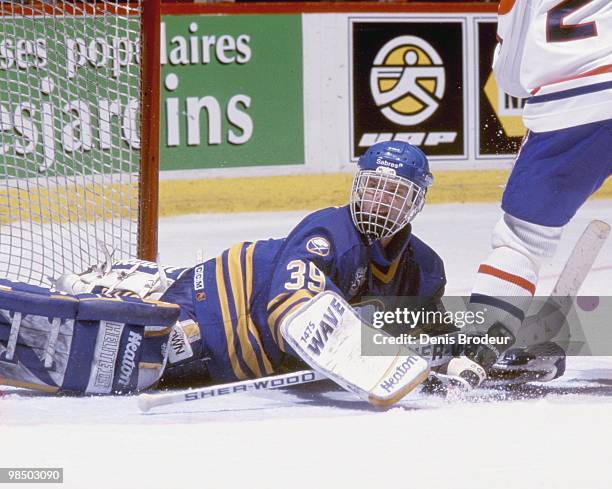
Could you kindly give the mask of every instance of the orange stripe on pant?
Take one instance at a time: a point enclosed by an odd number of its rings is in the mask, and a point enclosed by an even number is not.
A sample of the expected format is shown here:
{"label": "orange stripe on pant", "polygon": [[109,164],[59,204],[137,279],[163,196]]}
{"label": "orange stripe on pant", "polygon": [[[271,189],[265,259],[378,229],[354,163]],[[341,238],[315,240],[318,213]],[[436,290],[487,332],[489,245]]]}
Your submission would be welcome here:
{"label": "orange stripe on pant", "polygon": [[478,268],[478,273],[487,274],[508,282],[512,283],[526,290],[533,296],[535,293],[536,287],[533,283],[521,277],[504,271],[488,265],[483,264]]}

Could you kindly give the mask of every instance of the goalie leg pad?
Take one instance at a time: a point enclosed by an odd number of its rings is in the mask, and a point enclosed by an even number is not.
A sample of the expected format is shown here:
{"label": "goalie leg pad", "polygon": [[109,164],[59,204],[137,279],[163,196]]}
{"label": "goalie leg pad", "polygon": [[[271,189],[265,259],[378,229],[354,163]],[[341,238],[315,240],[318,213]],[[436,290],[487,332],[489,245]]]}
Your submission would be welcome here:
{"label": "goalie leg pad", "polygon": [[179,306],[134,298],[123,299],[103,297],[92,294],[73,295],[53,293],[44,288],[4,280],[0,282],[0,383],[52,392],[65,391],[78,393],[105,394],[137,391],[150,386],[158,380],[166,363],[168,338],[179,313]]}
{"label": "goalie leg pad", "polygon": [[327,291],[317,295],[302,307],[284,319],[281,325],[281,333],[294,352],[313,368],[351,392],[377,406],[386,407],[398,401],[423,381],[429,373],[428,363],[415,352],[399,344],[393,355],[362,355],[362,328],[369,328],[343,298],[331,291]]}

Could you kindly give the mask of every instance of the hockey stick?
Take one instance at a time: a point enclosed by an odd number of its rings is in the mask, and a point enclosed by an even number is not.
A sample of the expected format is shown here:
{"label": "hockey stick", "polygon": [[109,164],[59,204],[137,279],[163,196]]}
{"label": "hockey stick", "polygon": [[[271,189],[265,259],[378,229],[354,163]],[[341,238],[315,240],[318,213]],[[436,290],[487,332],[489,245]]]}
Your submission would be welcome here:
{"label": "hockey stick", "polygon": [[593,220],[587,226],[585,230],[577,242],[561,274],[558,279],[552,292],[551,296],[559,298],[568,297],[575,297],[583,283],[610,232],[610,225],[603,221],[599,220]]}
{"label": "hockey stick", "polygon": [[577,294],[588,274],[610,232],[610,225],[600,220],[593,220],[587,226],[574,247],[549,297],[537,314],[526,318],[525,322],[517,334],[516,346],[526,346],[549,341],[559,333],[565,322],[566,317]]}
{"label": "hockey stick", "polygon": [[[138,396],[138,407],[144,414],[156,407],[172,404],[176,404],[247,392],[272,389],[298,385],[329,379],[314,370],[303,370],[296,372],[220,385],[174,393],[160,394],[142,394]],[[447,375],[431,371],[430,376],[446,388],[453,387],[467,390],[468,385],[466,381],[458,377]]]}
{"label": "hockey stick", "polygon": [[164,405],[181,403],[247,392],[279,388],[304,384],[327,379],[323,375],[313,370],[304,370],[300,371],[255,379],[247,380],[178,392],[165,393],[159,394],[142,394],[138,396],[138,406],[141,411],[146,412],[153,408]]}

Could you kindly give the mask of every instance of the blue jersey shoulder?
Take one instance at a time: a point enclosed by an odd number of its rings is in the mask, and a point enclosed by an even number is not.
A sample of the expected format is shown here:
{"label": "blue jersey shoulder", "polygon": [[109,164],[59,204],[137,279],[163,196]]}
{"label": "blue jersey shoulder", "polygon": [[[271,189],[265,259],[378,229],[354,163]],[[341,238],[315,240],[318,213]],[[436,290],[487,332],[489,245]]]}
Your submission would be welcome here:
{"label": "blue jersey shoulder", "polygon": [[433,295],[442,287],[446,284],[446,278],[444,264],[440,256],[429,246],[413,234],[411,237],[410,243],[415,261],[419,264],[421,275],[421,294],[425,296],[429,295]]}
{"label": "blue jersey shoulder", "polygon": [[304,228],[319,228],[340,229],[346,231],[354,229],[349,207],[347,206],[342,206],[340,207],[328,207],[313,212],[307,215],[294,229],[294,231]]}
{"label": "blue jersey shoulder", "polygon": [[293,230],[286,239],[291,241],[302,238],[308,239],[320,236],[329,240],[332,248],[332,252],[337,256],[341,256],[347,251],[357,245],[361,245],[361,239],[359,234],[352,221],[350,210],[348,206],[325,208],[314,212],[305,217]]}

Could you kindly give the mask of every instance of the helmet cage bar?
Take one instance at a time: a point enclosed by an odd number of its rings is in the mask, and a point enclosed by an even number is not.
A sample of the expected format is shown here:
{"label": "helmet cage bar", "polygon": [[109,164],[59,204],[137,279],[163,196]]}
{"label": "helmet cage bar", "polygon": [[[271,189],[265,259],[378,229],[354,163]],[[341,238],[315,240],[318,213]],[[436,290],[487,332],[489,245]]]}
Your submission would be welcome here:
{"label": "helmet cage bar", "polygon": [[409,223],[418,213],[424,205],[425,190],[414,182],[391,173],[387,173],[371,170],[361,170],[354,176],[351,198],[351,211],[354,223],[360,232],[374,239],[386,238],[394,235]]}

